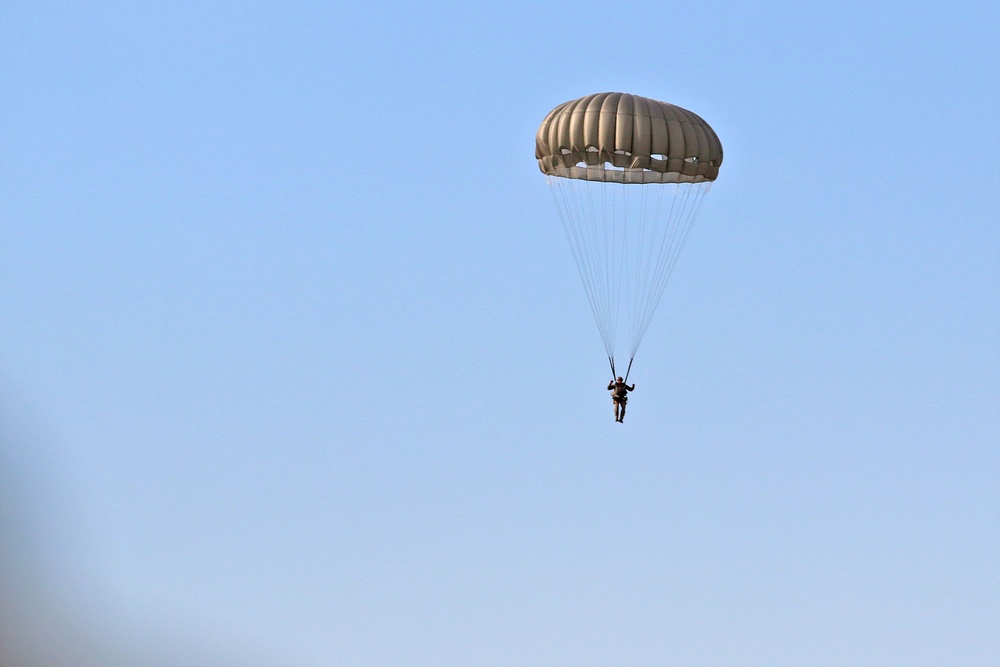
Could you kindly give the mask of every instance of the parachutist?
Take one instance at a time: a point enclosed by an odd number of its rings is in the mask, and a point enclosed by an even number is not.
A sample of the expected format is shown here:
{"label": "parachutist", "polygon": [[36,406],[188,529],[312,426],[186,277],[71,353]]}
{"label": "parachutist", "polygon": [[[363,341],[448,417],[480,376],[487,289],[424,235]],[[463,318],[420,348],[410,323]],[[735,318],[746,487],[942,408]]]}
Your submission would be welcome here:
{"label": "parachutist", "polygon": [[612,392],[611,396],[614,404],[614,409],[616,422],[623,423],[627,401],[627,394],[635,389],[635,384],[628,386],[621,376],[620,376],[610,382],[607,389]]}

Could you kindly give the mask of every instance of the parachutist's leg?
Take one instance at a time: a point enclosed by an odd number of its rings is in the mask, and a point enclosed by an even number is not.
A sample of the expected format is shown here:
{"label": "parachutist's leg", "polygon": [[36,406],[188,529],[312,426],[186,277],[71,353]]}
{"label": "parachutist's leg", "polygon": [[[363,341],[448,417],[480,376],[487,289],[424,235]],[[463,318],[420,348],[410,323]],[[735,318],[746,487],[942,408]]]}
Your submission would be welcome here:
{"label": "parachutist's leg", "polygon": [[615,420],[619,422],[619,413],[620,405],[619,403],[616,399],[614,402],[613,400],[614,408],[614,412]]}
{"label": "parachutist's leg", "polygon": [[619,422],[623,423],[625,414],[626,407],[626,403],[622,403],[621,406],[621,410],[620,417],[618,420]]}

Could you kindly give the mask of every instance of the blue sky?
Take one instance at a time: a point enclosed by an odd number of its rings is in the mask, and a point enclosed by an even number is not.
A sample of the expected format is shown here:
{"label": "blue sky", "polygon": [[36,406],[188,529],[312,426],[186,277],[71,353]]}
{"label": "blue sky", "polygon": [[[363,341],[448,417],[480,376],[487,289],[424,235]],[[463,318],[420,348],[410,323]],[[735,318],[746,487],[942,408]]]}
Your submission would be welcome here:
{"label": "blue sky", "polygon": [[[1000,652],[1000,24],[996,3],[660,3],[619,7],[597,2],[429,3],[72,3],[7,1],[0,10],[0,353],[5,503],[4,614],[43,635],[71,628],[94,662],[215,664],[378,665],[996,665]],[[546,112],[563,101],[606,90],[626,91],[688,107],[712,124],[727,151],[724,164],[636,359],[627,424],[613,422],[603,348],[533,151],[534,133]]]}

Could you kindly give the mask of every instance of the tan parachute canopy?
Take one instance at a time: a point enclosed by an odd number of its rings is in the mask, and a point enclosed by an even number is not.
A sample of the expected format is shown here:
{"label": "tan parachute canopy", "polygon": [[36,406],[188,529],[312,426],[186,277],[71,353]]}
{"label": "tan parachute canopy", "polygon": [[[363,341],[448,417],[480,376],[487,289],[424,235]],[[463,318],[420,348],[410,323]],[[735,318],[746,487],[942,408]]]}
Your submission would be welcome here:
{"label": "tan parachute canopy", "polygon": [[594,181],[628,183],[696,183],[715,180],[723,159],[721,143],[712,128],[695,113],[674,105],[624,93],[598,93],[560,104],[546,116],[536,134],[536,157],[541,171],[547,175]]}

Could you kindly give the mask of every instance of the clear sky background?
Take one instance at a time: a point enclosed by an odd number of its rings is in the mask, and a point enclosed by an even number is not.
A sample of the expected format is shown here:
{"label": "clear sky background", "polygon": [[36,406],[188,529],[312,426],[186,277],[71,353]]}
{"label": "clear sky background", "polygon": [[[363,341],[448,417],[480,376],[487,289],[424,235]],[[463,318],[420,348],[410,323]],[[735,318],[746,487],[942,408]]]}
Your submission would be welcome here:
{"label": "clear sky background", "polygon": [[[331,665],[969,666],[1000,664],[1000,9],[995,2],[686,3],[526,2],[56,2],[7,0],[0,5],[0,250],[5,650],[16,650],[9,628],[61,666],[84,661],[56,654],[47,636],[72,636],[94,664]],[[628,421],[613,422],[605,354],[534,153],[534,131],[551,107],[584,94],[621,90],[689,107],[713,125],[726,150],[724,164],[636,359]]]}

